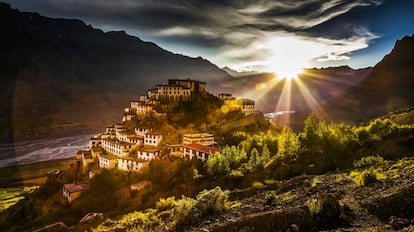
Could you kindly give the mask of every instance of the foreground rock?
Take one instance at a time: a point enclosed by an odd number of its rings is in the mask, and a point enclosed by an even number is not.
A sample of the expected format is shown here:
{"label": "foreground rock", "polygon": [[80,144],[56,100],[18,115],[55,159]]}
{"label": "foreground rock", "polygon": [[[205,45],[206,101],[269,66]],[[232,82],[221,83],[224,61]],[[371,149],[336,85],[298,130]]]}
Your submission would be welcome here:
{"label": "foreground rock", "polygon": [[[250,189],[233,191],[231,198],[239,201],[240,206],[220,215],[207,217],[200,225],[194,225],[187,231],[328,231],[348,231],[352,232],[373,231],[381,232],[394,231],[414,231],[414,176],[414,172],[409,164],[404,168],[400,168],[398,177],[389,178],[364,186],[359,186],[345,173],[316,176],[302,176],[286,181],[280,181],[266,188],[254,190]],[[266,204],[265,196],[272,191],[281,198],[274,204]],[[393,169],[392,163],[382,168],[385,171]]]}

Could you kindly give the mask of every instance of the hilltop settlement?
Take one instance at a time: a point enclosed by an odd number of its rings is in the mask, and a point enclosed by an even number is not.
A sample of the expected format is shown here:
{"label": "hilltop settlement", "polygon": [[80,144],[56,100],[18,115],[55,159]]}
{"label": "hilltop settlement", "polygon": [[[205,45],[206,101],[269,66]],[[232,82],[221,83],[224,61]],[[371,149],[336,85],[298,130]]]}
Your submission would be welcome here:
{"label": "hilltop settlement", "polygon": [[[171,135],[171,131],[151,125],[154,120],[167,120],[167,116],[172,105],[177,105],[181,103],[187,103],[197,96],[209,95],[206,82],[189,79],[169,79],[167,84],[156,85],[155,88],[149,89],[146,95],[142,95],[136,100],[130,101],[130,106],[125,108],[121,122],[106,127],[105,131],[90,138],[88,149],[78,151],[76,157],[78,165],[82,167],[83,171],[88,173],[91,179],[94,175],[93,165],[97,166],[101,169],[116,169],[127,172],[139,172],[143,167],[147,167],[150,161],[156,159],[176,158],[188,160],[198,159],[204,162],[211,156],[220,151],[218,144],[215,140],[215,135],[211,133],[189,131],[182,134],[179,144],[169,140],[176,140],[176,135],[172,135],[173,139],[168,139]],[[232,111],[239,111],[242,115],[247,116],[256,113],[255,102],[249,99],[239,99],[227,93],[222,93],[217,96],[221,101],[221,111],[225,113]],[[79,197],[83,191],[87,189],[87,183],[68,183],[63,185],[63,197],[70,203]]]}

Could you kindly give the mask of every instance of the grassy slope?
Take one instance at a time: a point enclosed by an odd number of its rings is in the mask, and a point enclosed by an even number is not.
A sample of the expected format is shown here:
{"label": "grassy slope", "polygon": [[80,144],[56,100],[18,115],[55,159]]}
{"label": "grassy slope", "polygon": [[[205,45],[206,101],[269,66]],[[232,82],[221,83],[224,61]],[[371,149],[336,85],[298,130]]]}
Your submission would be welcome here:
{"label": "grassy slope", "polygon": [[47,172],[53,169],[65,169],[69,168],[70,164],[74,162],[74,158],[68,158],[70,159],[54,160],[41,162],[21,165],[8,167],[0,168],[0,187],[24,186],[39,185],[43,184],[46,180]]}

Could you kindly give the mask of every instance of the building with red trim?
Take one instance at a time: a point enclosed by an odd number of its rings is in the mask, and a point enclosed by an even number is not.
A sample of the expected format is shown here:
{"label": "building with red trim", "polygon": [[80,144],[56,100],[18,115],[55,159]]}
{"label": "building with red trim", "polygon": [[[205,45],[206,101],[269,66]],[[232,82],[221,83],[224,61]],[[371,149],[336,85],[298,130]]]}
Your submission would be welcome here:
{"label": "building with red trim", "polygon": [[183,150],[183,158],[190,160],[194,158],[201,159],[199,160],[206,161],[210,155],[215,155],[213,154],[220,151],[220,149],[219,148],[207,146],[200,144],[193,143],[191,144],[187,144],[183,145],[184,149]]}

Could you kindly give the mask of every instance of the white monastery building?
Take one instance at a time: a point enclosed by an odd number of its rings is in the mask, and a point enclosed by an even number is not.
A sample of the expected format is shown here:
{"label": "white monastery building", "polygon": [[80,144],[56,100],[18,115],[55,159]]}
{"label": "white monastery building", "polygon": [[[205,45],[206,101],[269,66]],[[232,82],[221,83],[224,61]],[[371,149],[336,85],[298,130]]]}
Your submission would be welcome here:
{"label": "white monastery building", "polygon": [[211,146],[215,144],[216,144],[214,140],[214,136],[213,134],[205,133],[187,133],[183,135],[183,144],[189,144],[194,143],[201,144],[207,146]]}
{"label": "white monastery building", "polygon": [[240,108],[241,106],[241,110],[244,115],[249,115],[255,113],[256,109],[255,111],[255,102],[253,100],[247,99],[242,99],[242,102]]}

